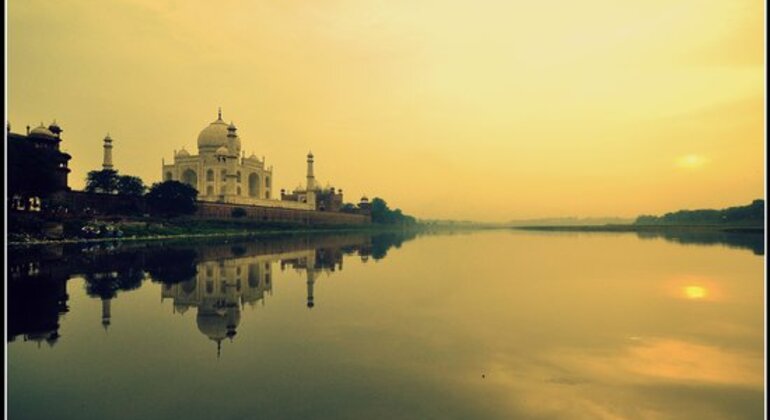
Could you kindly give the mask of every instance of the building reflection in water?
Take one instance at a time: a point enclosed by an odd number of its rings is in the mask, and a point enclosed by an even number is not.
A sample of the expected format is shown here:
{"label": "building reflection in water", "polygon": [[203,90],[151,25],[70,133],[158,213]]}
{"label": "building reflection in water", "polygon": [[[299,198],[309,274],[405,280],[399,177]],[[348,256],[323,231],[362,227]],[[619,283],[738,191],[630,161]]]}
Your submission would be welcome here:
{"label": "building reflection in water", "polygon": [[295,250],[259,255],[242,256],[246,252],[236,247],[232,254],[241,256],[221,257],[214,260],[204,261],[197,264],[197,273],[191,278],[182,282],[164,284],[161,291],[161,300],[172,299],[174,313],[184,314],[193,307],[197,310],[196,321],[199,331],[217,344],[217,356],[221,354],[222,342],[228,338],[231,342],[236,335],[241,316],[241,309],[246,306],[264,305],[267,297],[273,294],[272,269],[274,263],[279,263],[281,270],[292,269],[305,274],[307,291],[306,306],[311,309],[315,304],[313,290],[318,277],[322,273],[332,273],[342,269],[344,254],[358,254],[364,261],[368,260],[370,245],[369,241],[358,243],[327,247]]}
{"label": "building reflection in water", "polygon": [[13,248],[8,250],[8,320],[7,341],[14,342],[20,338],[40,344],[45,342],[52,346],[61,338],[60,317],[70,310],[68,306],[67,283],[72,278],[83,277],[86,295],[101,300],[100,327],[107,331],[113,322],[112,307],[122,292],[139,289],[147,279],[161,284],[161,298],[173,300],[173,312],[183,314],[195,307],[197,328],[207,337],[217,343],[218,355],[225,339],[232,340],[236,335],[243,307],[263,304],[273,291],[273,267],[277,265],[283,270],[295,270],[305,273],[307,297],[303,304],[310,308],[315,307],[314,291],[320,274],[342,270],[344,256],[355,255],[365,262],[370,258],[377,260],[384,258],[389,249],[415,237],[416,233],[384,233],[375,235],[352,234],[273,237],[268,240],[247,239],[195,242],[102,244],[96,245],[72,244],[35,248]]}
{"label": "building reflection in water", "polygon": [[7,341],[12,342],[19,338],[37,343],[38,348],[44,341],[51,347],[55,345],[59,338],[59,317],[69,311],[67,304],[68,298],[66,287],[68,276],[57,272],[41,269],[47,265],[38,261],[25,261],[18,264],[9,264],[7,282],[8,303],[7,312],[8,319],[7,328]]}
{"label": "building reflection in water", "polygon": [[272,293],[271,256],[242,257],[202,262],[197,265],[197,275],[184,282],[163,285],[161,293],[162,299],[172,299],[174,313],[184,314],[192,307],[197,308],[196,323],[201,333],[217,343],[217,354],[221,353],[221,344],[224,339],[233,339],[240,321],[240,310],[245,305],[255,306],[260,301],[264,304],[265,296]]}

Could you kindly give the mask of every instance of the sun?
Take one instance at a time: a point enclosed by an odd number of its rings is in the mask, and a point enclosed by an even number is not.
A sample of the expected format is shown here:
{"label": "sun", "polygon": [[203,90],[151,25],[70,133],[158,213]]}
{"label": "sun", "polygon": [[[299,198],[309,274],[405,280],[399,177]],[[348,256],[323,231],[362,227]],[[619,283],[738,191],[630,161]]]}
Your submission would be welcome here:
{"label": "sun", "polygon": [[677,159],[676,164],[677,167],[687,169],[697,169],[702,167],[709,162],[709,159],[701,155],[695,154],[688,154],[681,157]]}
{"label": "sun", "polygon": [[707,298],[708,292],[706,288],[700,286],[690,285],[692,286],[687,286],[683,288],[684,294],[688,299],[697,300]]}

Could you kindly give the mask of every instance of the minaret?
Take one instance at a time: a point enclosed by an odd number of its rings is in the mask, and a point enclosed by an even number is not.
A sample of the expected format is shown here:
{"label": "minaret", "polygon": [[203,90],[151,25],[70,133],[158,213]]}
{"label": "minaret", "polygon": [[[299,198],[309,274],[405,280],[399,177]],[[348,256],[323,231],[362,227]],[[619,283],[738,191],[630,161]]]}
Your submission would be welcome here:
{"label": "minaret", "polygon": [[102,322],[103,328],[107,331],[109,326],[111,323],[111,298],[102,298]]}
{"label": "minaret", "polygon": [[226,190],[228,195],[237,195],[236,178],[237,151],[235,149],[235,142],[237,138],[236,128],[232,122],[231,122],[227,129],[228,132],[227,137],[227,143],[228,155],[226,158]]}
{"label": "minaret", "polygon": [[113,170],[112,155],[112,140],[108,133],[104,139],[104,144],[103,149],[104,147],[103,168],[105,170]]}
{"label": "minaret", "polygon": [[316,181],[314,177],[314,167],[313,169],[314,161],[314,157],[311,150],[307,156],[307,188],[306,186],[307,191],[312,191],[316,189]]}

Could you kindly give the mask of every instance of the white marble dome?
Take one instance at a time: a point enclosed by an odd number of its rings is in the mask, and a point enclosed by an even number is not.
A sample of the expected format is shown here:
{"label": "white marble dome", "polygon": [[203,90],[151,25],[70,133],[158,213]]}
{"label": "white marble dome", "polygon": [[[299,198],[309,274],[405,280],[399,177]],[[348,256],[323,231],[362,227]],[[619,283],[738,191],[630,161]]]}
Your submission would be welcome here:
{"label": "white marble dome", "polygon": [[236,128],[232,122],[229,124],[225,123],[220,113],[217,119],[211,123],[199,133],[197,144],[198,144],[199,153],[214,152],[219,148],[228,146],[228,134],[235,135],[234,148],[235,146],[235,154],[239,154],[241,147],[241,141],[236,132]]}
{"label": "white marble dome", "polygon": [[228,125],[220,117],[201,131],[198,137],[197,143],[200,151],[210,150],[214,150],[227,145]]}

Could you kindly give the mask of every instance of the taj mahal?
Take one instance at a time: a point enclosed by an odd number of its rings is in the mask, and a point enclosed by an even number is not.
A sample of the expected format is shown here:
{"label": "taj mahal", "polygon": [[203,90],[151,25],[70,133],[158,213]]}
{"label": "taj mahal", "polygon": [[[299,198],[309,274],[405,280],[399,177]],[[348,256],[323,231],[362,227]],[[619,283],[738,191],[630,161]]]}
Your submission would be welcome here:
{"label": "taj mahal", "polygon": [[279,198],[275,195],[273,184],[273,167],[266,164],[264,157],[260,158],[253,153],[247,157],[234,124],[224,122],[220,108],[216,121],[212,122],[199,133],[197,140],[198,154],[193,155],[183,148],[174,152],[173,163],[168,164],[162,160],[162,179],[179,181],[194,187],[198,192],[198,200],[234,204],[314,210],[322,210],[335,211],[342,203],[342,192],[333,188],[322,189],[318,186],[313,173],[314,158],[311,152],[307,156],[307,179],[306,186],[300,186],[291,193],[281,190]]}

